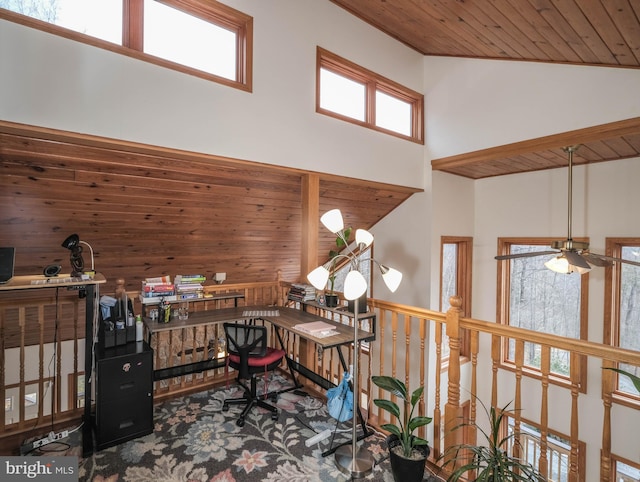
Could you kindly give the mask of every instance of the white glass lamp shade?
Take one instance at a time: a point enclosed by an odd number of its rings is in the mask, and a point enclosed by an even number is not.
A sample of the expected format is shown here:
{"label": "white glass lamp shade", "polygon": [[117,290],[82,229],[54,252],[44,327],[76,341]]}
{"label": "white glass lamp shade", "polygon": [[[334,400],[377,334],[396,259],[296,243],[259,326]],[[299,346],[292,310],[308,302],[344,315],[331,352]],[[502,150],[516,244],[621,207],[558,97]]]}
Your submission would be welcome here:
{"label": "white glass lamp shade", "polygon": [[319,290],[323,290],[327,283],[330,274],[328,269],[323,266],[319,266],[312,271],[307,275],[307,279],[315,288]]}
{"label": "white glass lamp shade", "polygon": [[357,229],[355,238],[358,246],[362,249],[370,246],[374,239],[372,234],[366,230],[362,229]]}
{"label": "white glass lamp shade", "polygon": [[367,283],[365,279],[361,273],[356,270],[351,270],[347,275],[345,279],[344,286],[344,295],[345,299],[350,300],[354,300],[359,298],[366,292],[367,288]]}
{"label": "white glass lamp shade", "polygon": [[571,266],[569,264],[567,259],[562,255],[555,257],[544,263],[547,268],[555,272],[563,274],[567,274],[572,272]]}
{"label": "white glass lamp shade", "polygon": [[399,286],[401,282],[403,274],[397,270],[393,268],[389,268],[384,266],[381,266],[383,280],[388,288],[391,292],[395,292]]}
{"label": "white glass lamp shade", "polygon": [[343,219],[341,213],[339,209],[333,209],[323,214],[320,219],[323,225],[329,230],[334,233],[338,233],[344,229],[344,224]]}

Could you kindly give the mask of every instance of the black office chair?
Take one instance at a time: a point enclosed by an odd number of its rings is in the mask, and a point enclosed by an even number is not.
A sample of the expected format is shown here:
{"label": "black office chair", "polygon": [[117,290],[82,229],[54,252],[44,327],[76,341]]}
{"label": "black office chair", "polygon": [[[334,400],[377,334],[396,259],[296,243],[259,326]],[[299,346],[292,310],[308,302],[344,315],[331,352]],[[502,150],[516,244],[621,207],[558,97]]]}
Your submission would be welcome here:
{"label": "black office chair", "polygon": [[[278,416],[277,408],[263,401],[271,395],[266,393],[259,396],[256,391],[257,380],[255,375],[272,371],[282,362],[285,355],[285,351],[267,346],[267,330],[265,326],[234,323],[224,323],[224,328],[227,341],[227,365],[238,371],[237,381],[245,389],[246,397],[235,399],[226,399],[223,404],[223,411],[227,411],[230,404],[247,404],[236,423],[240,428],[244,425],[245,417],[254,405],[267,409],[271,412],[272,420],[277,420]],[[251,379],[250,389],[241,381]],[[275,401],[278,397],[272,393],[271,397]]]}

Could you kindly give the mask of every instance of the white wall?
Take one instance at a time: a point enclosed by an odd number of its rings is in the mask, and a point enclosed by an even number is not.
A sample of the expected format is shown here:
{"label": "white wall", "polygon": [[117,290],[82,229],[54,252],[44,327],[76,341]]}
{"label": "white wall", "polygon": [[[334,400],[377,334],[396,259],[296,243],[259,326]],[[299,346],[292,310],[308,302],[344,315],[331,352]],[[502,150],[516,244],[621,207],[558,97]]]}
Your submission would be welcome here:
{"label": "white wall", "polygon": [[[23,123],[263,162],[417,187],[421,187],[424,169],[422,146],[314,113],[316,46],[320,46],[418,91],[422,91],[422,56],[364,23],[330,2],[272,0],[265,2],[230,0],[224,2],[254,17],[254,92],[247,93],[100,49],[0,20],[0,119]],[[392,158],[398,168],[391,172],[386,168]]]}

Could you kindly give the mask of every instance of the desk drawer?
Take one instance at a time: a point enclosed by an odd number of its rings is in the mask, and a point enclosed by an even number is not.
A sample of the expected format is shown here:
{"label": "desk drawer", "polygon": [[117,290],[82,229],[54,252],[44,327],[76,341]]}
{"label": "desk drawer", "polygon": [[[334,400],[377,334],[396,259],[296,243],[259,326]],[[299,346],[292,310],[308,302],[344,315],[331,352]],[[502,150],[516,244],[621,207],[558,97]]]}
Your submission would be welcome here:
{"label": "desk drawer", "polygon": [[126,399],[97,404],[96,413],[97,424],[96,437],[97,446],[99,450],[145,435],[150,434],[153,430],[153,401],[151,393],[139,393]]}

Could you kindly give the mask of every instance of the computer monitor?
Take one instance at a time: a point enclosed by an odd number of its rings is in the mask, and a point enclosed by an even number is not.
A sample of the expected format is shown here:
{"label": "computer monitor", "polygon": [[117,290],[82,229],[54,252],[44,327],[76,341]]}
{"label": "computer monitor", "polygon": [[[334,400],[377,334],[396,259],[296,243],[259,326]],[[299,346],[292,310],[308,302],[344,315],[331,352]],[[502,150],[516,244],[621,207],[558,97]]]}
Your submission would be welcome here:
{"label": "computer monitor", "polygon": [[0,247],[0,284],[6,283],[13,277],[14,273],[15,249],[14,247]]}

